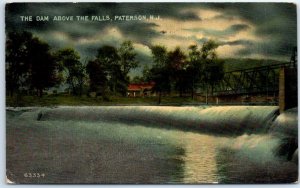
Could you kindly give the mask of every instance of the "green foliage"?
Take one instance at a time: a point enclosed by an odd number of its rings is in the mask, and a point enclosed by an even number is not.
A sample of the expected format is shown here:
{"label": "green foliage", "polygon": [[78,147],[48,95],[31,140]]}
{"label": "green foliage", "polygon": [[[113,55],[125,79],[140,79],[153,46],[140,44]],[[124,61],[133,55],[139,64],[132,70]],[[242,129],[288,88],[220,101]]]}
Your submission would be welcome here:
{"label": "green foliage", "polygon": [[141,83],[146,81],[142,78],[144,77],[138,76],[134,76],[131,80],[130,78],[130,83]]}
{"label": "green foliage", "polygon": [[136,55],[137,55],[134,49],[133,45],[131,41],[124,41],[121,45],[118,52],[119,52],[120,60],[121,70],[125,76],[126,75],[127,75],[131,69],[137,68],[138,66],[138,62],[136,59]]}
{"label": "green foliage", "polygon": [[117,91],[117,87],[121,72],[120,58],[118,54],[118,52],[116,48],[112,46],[105,45],[105,46],[100,47],[98,50],[97,58],[106,75],[106,77],[109,88],[113,93],[115,95]]}
{"label": "green foliage", "polygon": [[150,73],[151,69],[148,67],[150,66],[144,65],[142,71],[142,75],[140,76],[134,76],[130,81],[130,83],[143,83],[150,82],[151,80],[151,71]]}
{"label": "green foliage", "polygon": [[190,45],[188,49],[189,49],[189,51],[188,55],[189,61],[191,65],[200,64],[201,62],[201,53],[198,49],[198,46],[196,45]]}
{"label": "green foliage", "polygon": [[96,56],[100,63],[104,71],[106,77],[107,85],[110,91],[115,95],[120,94],[125,96],[127,91],[127,87],[129,83],[129,78],[128,74],[130,70],[137,67],[138,63],[135,58],[136,58],[136,53],[134,52],[134,48],[131,41],[126,41],[121,44],[119,49],[114,48],[116,47],[106,45],[99,48],[97,56]]}
{"label": "green foliage", "polygon": [[29,61],[28,63],[29,58],[28,53],[28,46],[33,37],[31,33],[27,32],[18,33],[16,32],[11,32],[7,34],[6,47],[6,87],[9,94],[12,97],[15,92],[19,92],[20,89],[25,87],[28,86],[28,73],[30,66]]}
{"label": "green foliage", "polygon": [[155,46],[151,47],[152,57],[153,57],[154,65],[149,71],[147,71],[149,74],[148,79],[155,82],[155,85],[153,89],[156,92],[158,92],[158,102],[160,105],[161,101],[162,92],[169,93],[171,89],[171,83],[170,76],[171,76],[167,63],[167,51],[165,47],[157,45],[158,46]]}
{"label": "green foliage", "polygon": [[185,69],[187,66],[186,60],[186,56],[180,48],[181,47],[176,47],[174,51],[172,51],[168,52],[167,57],[167,63],[169,67],[169,68],[173,69],[176,74],[177,69],[178,70]]}
{"label": "green foliage", "polygon": [[169,93],[171,89],[171,81],[170,79],[171,77],[169,69],[166,67],[161,68],[155,67],[153,67],[150,71],[151,77],[150,75],[150,80],[155,82],[155,86],[154,86],[153,90],[159,92],[159,93],[166,92],[164,93]]}
{"label": "green foliage", "polygon": [[151,48],[152,56],[154,64],[154,66],[159,67],[164,67],[166,63],[167,59],[167,50],[165,46],[157,45],[156,46],[152,46]]}
{"label": "green foliage", "polygon": [[85,68],[81,62],[80,61],[80,56],[78,52],[71,48],[66,48],[59,50],[55,55],[57,61],[62,68],[65,72],[66,78],[66,82],[71,90],[73,95],[81,95],[82,93],[83,85],[85,77]]}
{"label": "green foliage", "polygon": [[215,50],[218,46],[218,45],[215,41],[211,40],[209,40],[203,44],[201,50],[202,59],[213,59],[217,58],[217,56]]}
{"label": "green foliage", "polygon": [[224,75],[224,61],[219,60],[215,60],[212,64],[212,62],[207,64],[205,67],[204,72],[205,70],[205,75],[204,79],[205,83],[209,84],[211,88],[211,94],[213,94],[214,88],[217,84],[217,83],[223,79]]}
{"label": "green foliage", "polygon": [[208,40],[199,50],[197,45],[192,45],[189,47],[188,56],[178,47],[171,51],[167,51],[166,47],[162,46],[155,46],[151,47],[154,64],[150,71],[150,80],[154,81],[156,85],[155,84],[154,90],[160,93],[166,91],[170,92],[170,90],[174,88],[177,93],[181,96],[184,94],[191,92],[191,96],[193,97],[196,87],[197,83],[202,83],[207,91],[210,87],[212,93],[214,88],[223,77],[224,75],[224,62],[219,60],[218,59],[215,50],[218,46],[213,40]]}
{"label": "green foliage", "polygon": [[33,89],[37,91],[37,96],[42,96],[44,88],[49,88],[54,86],[60,81],[58,74],[59,70],[58,66],[54,60],[53,56],[50,52],[50,47],[47,43],[43,42],[38,38],[33,36],[30,32],[25,32],[19,33],[13,32],[8,34],[6,45],[6,70],[7,74],[6,76],[8,87],[8,91],[12,97],[14,92],[19,92],[20,89],[29,91]]}
{"label": "green foliage", "polygon": [[188,63],[186,59],[186,55],[183,52],[178,46],[174,51],[172,51],[168,52],[167,61],[167,67],[171,75],[171,79],[173,84],[174,85],[176,90],[179,92],[180,96],[181,96],[190,89],[190,78],[187,71],[188,65]]}
{"label": "green foliage", "polygon": [[29,78],[30,82],[30,87],[38,90],[38,96],[42,96],[43,91],[45,88],[49,88],[54,86],[56,85],[58,81],[56,75],[56,71],[58,68],[54,58],[50,52],[50,46],[46,43],[41,41],[37,38],[33,38],[29,45],[28,46],[29,55],[29,59],[31,66],[30,74]]}
{"label": "green foliage", "polygon": [[98,52],[96,58],[99,59],[105,68],[106,69],[108,70],[116,68],[114,67],[116,66],[120,66],[119,63],[120,58],[119,56],[116,48],[112,46],[106,45],[104,45],[98,49]]}
{"label": "green foliage", "polygon": [[93,61],[89,61],[86,67],[86,70],[89,76],[90,93],[91,92],[95,92],[98,94],[103,96],[106,95],[107,79],[107,77],[103,64],[97,59]]}
{"label": "green foliage", "polygon": [[[137,68],[139,63],[136,59],[137,54],[131,41],[124,41],[118,48],[113,46],[105,45],[100,47],[97,52],[95,59],[90,61],[86,65],[80,61],[80,54],[72,48],[64,48],[59,50],[52,54],[50,46],[28,32],[25,31],[20,33],[14,32],[7,33],[6,46],[6,82],[7,94],[11,96],[15,94],[20,95],[15,97],[18,101],[22,96],[21,95],[35,94],[42,96],[43,90],[56,86],[62,82],[66,83],[71,90],[73,95],[81,95],[85,87],[89,87],[89,92],[94,92],[106,99],[109,95],[118,96],[126,96],[128,84],[130,80],[128,75],[132,69]],[[150,48],[152,53],[153,63],[153,67],[144,66],[141,77],[136,77],[131,80],[132,83],[148,82],[152,81],[155,82],[154,91],[158,93],[160,103],[162,94],[166,96],[174,92],[182,96],[189,94],[193,97],[197,87],[201,87],[201,90],[213,94],[215,88],[224,77],[224,72],[230,71],[284,63],[280,61],[270,60],[240,59],[219,59],[216,53],[218,44],[211,39],[200,46],[194,45],[190,45],[187,52],[182,51],[180,47],[175,48],[174,50],[168,51],[166,47],[161,45],[155,45]],[[90,86],[85,86],[86,82]]]}
{"label": "green foliage", "polygon": [[194,98],[194,92],[196,88],[196,83],[200,82],[203,77],[203,66],[202,62],[201,53],[197,45],[192,45],[190,46],[189,47],[188,63],[187,72],[187,76],[189,76],[190,83],[191,93],[192,98]]}
{"label": "green foliage", "polygon": [[213,95],[214,88],[217,83],[223,79],[224,75],[224,62],[217,59],[217,55],[215,51],[215,50],[218,46],[218,44],[211,40],[210,40],[203,44],[203,45],[201,49],[202,58],[203,66],[203,73],[204,71],[203,77],[203,81],[205,85],[207,95],[208,94],[208,90],[210,86],[211,91],[211,95]]}

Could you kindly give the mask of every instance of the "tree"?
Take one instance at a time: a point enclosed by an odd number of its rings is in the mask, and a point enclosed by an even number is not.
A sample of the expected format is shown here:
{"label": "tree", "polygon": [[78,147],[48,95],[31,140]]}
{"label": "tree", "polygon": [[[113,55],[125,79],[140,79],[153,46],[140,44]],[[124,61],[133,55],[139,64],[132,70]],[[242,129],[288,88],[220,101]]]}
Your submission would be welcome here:
{"label": "tree", "polygon": [[33,36],[31,33],[25,31],[21,33],[13,32],[9,33],[7,38],[6,45],[6,75],[7,85],[8,91],[10,96],[13,96],[14,92],[19,92],[20,89],[35,90],[37,91],[37,95],[41,97],[44,89],[54,86],[60,82],[59,75],[59,68],[54,60],[53,56],[50,52],[50,47],[47,43],[42,41],[38,38]]}
{"label": "tree", "polygon": [[153,91],[158,92],[158,104],[162,103],[161,102],[162,93],[167,92],[165,93],[169,93],[171,88],[171,82],[168,68],[166,67],[153,67],[150,71],[150,78],[155,84],[153,88]]}
{"label": "tree", "polygon": [[104,69],[103,64],[97,59],[92,61],[91,62],[90,60],[86,66],[86,70],[89,77],[90,92],[95,92],[100,95],[104,97],[106,95],[107,81],[107,76]]}
{"label": "tree", "polygon": [[216,59],[217,57],[215,50],[218,46],[218,45],[215,41],[211,40],[209,40],[203,44],[201,50],[202,59]]}
{"label": "tree", "polygon": [[151,47],[151,51],[154,64],[155,67],[162,67],[166,66],[167,58],[167,50],[165,46],[156,45]]}
{"label": "tree", "polygon": [[198,46],[196,45],[190,45],[188,49],[189,49],[188,58],[189,58],[188,60],[187,75],[190,75],[191,79],[191,95],[192,99],[194,98],[194,94],[196,87],[196,83],[198,83],[201,79],[201,74],[202,70],[201,53],[199,49],[198,51]]}
{"label": "tree", "polygon": [[205,82],[206,92],[206,96],[208,96],[209,85],[210,86],[211,90],[211,95],[213,95],[215,85],[223,78],[224,74],[224,62],[217,59],[217,55],[215,51],[215,50],[218,46],[218,44],[211,40],[205,42],[202,47],[201,50],[202,59],[204,68],[203,70],[204,72],[204,76],[203,81]]}
{"label": "tree", "polygon": [[167,92],[169,93],[171,88],[170,73],[167,63],[167,51],[165,47],[157,45],[152,47],[151,48],[152,55],[154,64],[152,68],[148,71],[149,75],[149,80],[154,81],[155,85],[153,89],[154,91],[158,92],[158,104],[162,103],[161,102],[161,97],[163,92]]}
{"label": "tree", "polygon": [[216,85],[220,82],[219,81],[223,79],[224,75],[224,61],[215,59],[214,62],[211,62],[207,64],[205,71],[207,72],[206,77],[206,81],[210,86],[211,90],[211,94],[212,96],[214,91],[215,85]]}
{"label": "tree", "polygon": [[81,62],[79,65],[78,63],[76,70],[75,74],[74,74],[77,79],[77,87],[78,95],[81,96],[82,96],[83,88],[86,78],[86,71],[85,67]]}
{"label": "tree", "polygon": [[187,69],[188,65],[186,60],[186,56],[178,46],[174,51],[169,52],[167,58],[167,65],[170,71],[172,79],[174,82],[176,90],[179,91],[180,97],[182,97],[183,93],[187,91],[190,88],[191,84],[189,75],[187,73]]}
{"label": "tree", "polygon": [[133,45],[131,41],[124,41],[121,45],[119,49],[118,48],[118,52],[120,59],[120,71],[118,80],[118,86],[117,88],[119,93],[120,93],[124,96],[125,96],[127,91],[127,87],[129,83],[129,79],[130,81],[128,74],[132,68],[133,69],[134,69],[138,67],[138,62],[136,59],[136,55],[137,55],[134,49]]}
{"label": "tree", "polygon": [[150,70],[151,70],[148,65],[144,65],[143,67],[141,81],[144,82],[149,82],[152,80],[150,78],[151,74]]}
{"label": "tree", "polygon": [[131,41],[126,41],[121,44],[121,45],[119,49],[114,48],[116,47],[105,45],[98,49],[97,59],[102,63],[105,72],[107,76],[108,84],[109,88],[115,96],[118,93],[123,95],[124,96],[126,95],[127,89],[129,82],[129,78],[128,73],[129,73],[131,69],[136,68],[138,65],[138,61],[136,61],[136,53],[134,52],[134,48]]}
{"label": "tree", "polygon": [[15,92],[19,92],[20,87],[21,88],[28,87],[28,76],[30,65],[28,59],[29,61],[28,54],[28,46],[31,41],[33,37],[31,33],[25,31],[21,33],[13,32],[8,33],[6,43],[6,86],[9,96],[13,96]]}
{"label": "tree", "polygon": [[127,75],[131,69],[137,68],[138,66],[138,62],[136,59],[136,52],[134,52],[134,48],[131,41],[124,41],[121,45],[118,51],[119,52],[120,60],[121,70],[124,75]]}
{"label": "tree", "polygon": [[143,77],[139,76],[134,76],[131,80],[130,78],[130,83],[137,83],[144,82]]}
{"label": "tree", "polygon": [[37,38],[33,38],[28,46],[28,60],[30,63],[30,76],[29,74],[30,86],[31,88],[36,90],[38,96],[42,97],[44,89],[52,87],[59,83],[58,72],[58,67],[59,67],[50,51],[50,46],[46,43],[41,41]]}
{"label": "tree", "polygon": [[80,95],[80,97],[82,93],[82,89],[85,76],[85,70],[83,65],[80,61],[80,56],[78,52],[71,48],[67,48],[59,50],[56,54],[55,54],[57,62],[62,66],[65,72],[66,78],[66,82],[69,86],[71,88],[73,96],[74,95]]}
{"label": "tree", "polygon": [[108,86],[109,84],[110,89],[113,93],[115,95],[117,90],[118,80],[121,76],[121,67],[119,62],[120,58],[118,54],[118,52],[116,48],[112,46],[105,45],[98,49],[97,59],[99,60],[99,63],[101,63],[104,71],[106,76],[107,76]]}

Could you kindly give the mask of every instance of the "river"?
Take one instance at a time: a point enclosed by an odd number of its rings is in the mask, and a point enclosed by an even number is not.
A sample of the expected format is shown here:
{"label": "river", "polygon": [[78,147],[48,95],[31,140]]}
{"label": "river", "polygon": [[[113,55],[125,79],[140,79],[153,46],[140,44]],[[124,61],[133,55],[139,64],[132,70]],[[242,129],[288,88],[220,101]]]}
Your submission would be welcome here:
{"label": "river", "polygon": [[[298,174],[297,123],[297,108],[278,116],[278,107],[270,106],[204,106],[200,107],[190,106],[181,107],[159,106],[108,106],[106,107],[31,107],[7,108],[7,178],[13,183],[109,183],[117,184],[180,183],[196,184],[205,183],[289,183],[297,181]],[[35,174],[43,177],[28,177]]]}

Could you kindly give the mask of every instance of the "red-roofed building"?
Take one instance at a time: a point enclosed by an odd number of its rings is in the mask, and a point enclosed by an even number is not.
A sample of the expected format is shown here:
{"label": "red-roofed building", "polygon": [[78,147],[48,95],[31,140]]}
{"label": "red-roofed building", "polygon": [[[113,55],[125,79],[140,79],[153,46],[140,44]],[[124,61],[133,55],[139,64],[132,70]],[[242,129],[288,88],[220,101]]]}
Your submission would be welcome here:
{"label": "red-roofed building", "polygon": [[141,83],[129,84],[128,87],[127,92],[128,90],[127,96],[131,97],[135,97],[148,96],[155,95],[152,91],[153,88],[155,84],[154,82],[149,82],[151,83]]}

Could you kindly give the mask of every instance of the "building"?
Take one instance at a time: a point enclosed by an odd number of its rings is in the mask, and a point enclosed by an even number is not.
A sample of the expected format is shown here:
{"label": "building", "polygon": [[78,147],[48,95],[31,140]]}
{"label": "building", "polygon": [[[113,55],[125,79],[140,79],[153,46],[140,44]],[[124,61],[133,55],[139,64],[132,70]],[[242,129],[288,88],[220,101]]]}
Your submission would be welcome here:
{"label": "building", "polygon": [[151,96],[155,96],[155,94],[152,90],[155,85],[155,83],[154,82],[151,82],[147,83],[138,83],[130,84],[128,85],[127,94],[128,97],[140,97]]}

